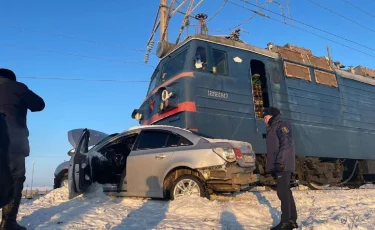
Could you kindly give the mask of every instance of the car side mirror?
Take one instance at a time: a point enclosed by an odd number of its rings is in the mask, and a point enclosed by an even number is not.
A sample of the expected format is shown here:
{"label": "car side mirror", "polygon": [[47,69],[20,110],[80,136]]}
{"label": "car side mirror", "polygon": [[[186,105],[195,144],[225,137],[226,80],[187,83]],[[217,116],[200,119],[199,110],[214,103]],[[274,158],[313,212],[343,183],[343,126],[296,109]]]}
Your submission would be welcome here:
{"label": "car side mirror", "polygon": [[75,149],[70,149],[72,150],[68,151],[67,155],[70,156],[71,156],[75,153]]}

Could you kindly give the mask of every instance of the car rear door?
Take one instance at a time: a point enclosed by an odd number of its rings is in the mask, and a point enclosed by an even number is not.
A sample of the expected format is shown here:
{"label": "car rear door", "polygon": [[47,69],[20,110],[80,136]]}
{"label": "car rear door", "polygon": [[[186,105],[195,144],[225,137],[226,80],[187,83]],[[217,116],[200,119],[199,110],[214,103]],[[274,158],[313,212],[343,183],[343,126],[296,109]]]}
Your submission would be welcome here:
{"label": "car rear door", "polygon": [[142,130],[127,161],[127,188],[130,196],[163,197],[163,175],[167,167],[173,156],[173,148],[168,148],[168,140],[171,133],[166,131],[153,129],[151,130]]}
{"label": "car rear door", "polygon": [[90,132],[88,129],[84,129],[81,136],[75,149],[75,154],[71,158],[70,162],[68,175],[69,185],[69,200],[83,193],[92,183],[91,178],[91,174],[89,169],[88,158],[87,156],[88,152],[88,148],[90,137]]}

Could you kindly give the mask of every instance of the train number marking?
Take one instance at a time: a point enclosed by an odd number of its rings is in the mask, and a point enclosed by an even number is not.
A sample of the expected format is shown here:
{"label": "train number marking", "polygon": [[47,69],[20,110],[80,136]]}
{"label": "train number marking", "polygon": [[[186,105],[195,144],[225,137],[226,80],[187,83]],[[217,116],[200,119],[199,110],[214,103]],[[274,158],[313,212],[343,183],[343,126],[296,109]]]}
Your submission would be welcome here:
{"label": "train number marking", "polygon": [[208,90],[208,96],[214,97],[227,99],[229,96],[227,93],[218,92],[214,91]]}

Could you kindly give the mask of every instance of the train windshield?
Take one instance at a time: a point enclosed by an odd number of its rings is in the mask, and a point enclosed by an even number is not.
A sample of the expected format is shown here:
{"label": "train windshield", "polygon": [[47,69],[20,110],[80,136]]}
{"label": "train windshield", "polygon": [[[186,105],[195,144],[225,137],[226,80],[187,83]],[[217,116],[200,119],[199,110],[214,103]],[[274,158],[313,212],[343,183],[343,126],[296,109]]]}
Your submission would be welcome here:
{"label": "train windshield", "polygon": [[151,80],[147,94],[148,96],[151,93],[156,86],[156,84],[159,78],[160,73],[159,68],[156,68],[151,78]]}
{"label": "train windshield", "polygon": [[161,84],[162,84],[166,81],[182,72],[183,72],[188,51],[186,48],[184,51],[180,52],[173,56],[162,61],[153,73],[147,94],[148,95],[156,88]]}

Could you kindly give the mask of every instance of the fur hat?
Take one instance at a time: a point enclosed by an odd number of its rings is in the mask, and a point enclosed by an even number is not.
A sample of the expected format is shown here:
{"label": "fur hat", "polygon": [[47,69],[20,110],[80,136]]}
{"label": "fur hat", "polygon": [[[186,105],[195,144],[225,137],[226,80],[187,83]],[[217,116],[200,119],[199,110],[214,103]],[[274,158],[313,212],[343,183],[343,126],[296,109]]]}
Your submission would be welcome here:
{"label": "fur hat", "polygon": [[280,110],[274,107],[268,107],[270,108],[265,108],[263,114],[265,116],[269,115],[274,116],[278,115],[280,114]]}

